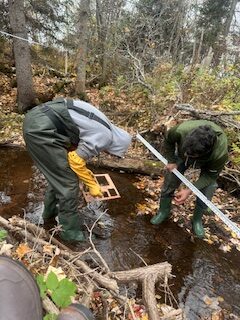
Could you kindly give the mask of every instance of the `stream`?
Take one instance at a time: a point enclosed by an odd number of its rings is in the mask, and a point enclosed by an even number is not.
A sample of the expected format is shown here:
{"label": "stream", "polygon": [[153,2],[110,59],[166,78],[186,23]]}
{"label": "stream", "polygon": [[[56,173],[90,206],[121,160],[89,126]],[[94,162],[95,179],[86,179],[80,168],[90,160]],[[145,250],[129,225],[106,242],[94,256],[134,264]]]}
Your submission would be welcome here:
{"label": "stream", "polygon": [[[107,239],[97,239],[95,245],[113,271],[129,269],[144,266],[143,259],[147,264],[151,264],[166,261],[172,264],[174,277],[170,280],[170,287],[174,297],[185,310],[187,319],[192,320],[202,319],[221,307],[237,316],[230,319],[240,319],[240,252],[234,249],[230,252],[225,253],[221,251],[214,245],[210,245],[205,241],[197,240],[193,243],[190,239],[189,234],[172,221],[168,221],[161,226],[152,226],[149,221],[150,216],[136,216],[136,204],[143,200],[144,194],[134,186],[133,182],[137,180],[137,176],[103,170],[100,173],[109,173],[121,196],[120,199],[108,201],[107,208],[114,222],[114,230],[111,237]],[[2,147],[0,151],[0,213],[5,219],[15,215],[29,214],[33,217],[40,217],[43,207],[43,195],[45,186],[40,183],[41,179],[36,173],[32,161],[24,149]],[[164,292],[159,291],[159,295],[163,297],[159,302],[164,302]]]}

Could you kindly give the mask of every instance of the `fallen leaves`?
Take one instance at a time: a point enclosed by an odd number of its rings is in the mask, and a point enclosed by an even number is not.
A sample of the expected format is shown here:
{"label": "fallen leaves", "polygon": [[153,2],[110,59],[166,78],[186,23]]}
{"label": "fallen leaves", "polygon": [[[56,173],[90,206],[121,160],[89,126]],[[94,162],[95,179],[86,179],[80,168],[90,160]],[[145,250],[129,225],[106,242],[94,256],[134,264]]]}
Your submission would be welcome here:
{"label": "fallen leaves", "polygon": [[231,247],[232,246],[228,245],[221,244],[219,248],[221,250],[224,252],[230,252],[231,251]]}
{"label": "fallen leaves", "polygon": [[[231,251],[234,248],[240,251],[240,239],[238,239],[236,234],[229,229],[229,227],[224,224],[219,217],[214,214],[211,210],[207,210],[206,215],[204,215],[203,220],[206,236],[204,240],[210,245],[216,244],[220,250],[226,253]],[[144,177],[139,177],[139,181],[135,182],[135,186],[144,193],[145,197],[143,202],[136,205],[136,215],[154,215],[158,209],[159,205],[159,200],[163,178],[159,178],[158,180],[154,180],[146,176]],[[213,203],[227,215],[231,219],[236,222],[240,214],[240,201],[234,197],[229,196],[228,192],[218,188],[213,197]],[[192,234],[191,224],[191,220],[195,204],[195,196],[191,195],[184,205],[176,206],[173,202],[171,219],[181,227],[185,229],[188,233]],[[191,174],[191,179],[196,178],[197,171],[196,173]]]}
{"label": "fallen leaves", "polygon": [[125,305],[123,306],[119,305],[119,304],[115,299],[108,295],[109,296],[104,296],[103,292],[101,292],[97,291],[93,293],[93,299],[92,304],[93,310],[99,310],[100,307],[101,309],[101,305],[104,305],[104,308],[108,310],[108,320],[118,320],[122,319],[135,320],[147,320],[149,319],[145,306],[138,301],[132,298],[133,299],[128,299]]}
{"label": "fallen leaves", "polygon": [[159,206],[159,205],[155,203],[155,202],[148,199],[147,198],[146,203],[140,204],[142,203],[138,203],[136,206],[136,211],[137,215],[151,214],[157,210]]}
{"label": "fallen leaves", "polygon": [[10,256],[12,255],[12,251],[13,245],[8,243],[5,241],[4,241],[0,243],[0,255],[5,255]]}
{"label": "fallen leaves", "polygon": [[16,250],[16,253],[18,257],[20,260],[27,254],[33,251],[31,250],[33,249],[29,248],[29,246],[27,244],[21,243]]}
{"label": "fallen leaves", "polygon": [[45,275],[44,274],[44,279],[46,280],[49,274],[52,272],[54,273],[59,281],[67,277],[66,276],[66,275],[61,267],[56,268],[50,265],[49,266]]}

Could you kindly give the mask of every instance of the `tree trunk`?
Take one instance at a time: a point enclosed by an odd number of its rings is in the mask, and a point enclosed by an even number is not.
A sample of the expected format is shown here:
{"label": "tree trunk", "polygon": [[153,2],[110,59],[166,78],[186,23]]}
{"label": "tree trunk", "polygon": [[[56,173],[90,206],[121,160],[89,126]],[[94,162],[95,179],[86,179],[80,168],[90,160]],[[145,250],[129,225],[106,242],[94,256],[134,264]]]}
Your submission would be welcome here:
{"label": "tree trunk", "polygon": [[210,47],[207,54],[203,59],[201,63],[201,67],[206,70],[210,68],[212,62],[213,56],[213,51],[212,47]]}
{"label": "tree trunk", "polygon": [[197,39],[195,40],[193,52],[192,59],[191,69],[192,69],[199,63],[202,47],[204,35],[204,30],[202,29],[199,43],[197,46]]}
{"label": "tree trunk", "polygon": [[228,36],[230,29],[234,14],[235,13],[237,4],[239,0],[232,0],[230,10],[227,18],[225,23],[224,34],[225,37]]}
{"label": "tree trunk", "polygon": [[232,21],[236,8],[236,6],[238,2],[238,0],[232,0],[230,5],[230,9],[226,20],[224,25],[222,35],[218,45],[217,44],[215,50],[214,55],[214,65],[217,66],[225,56],[227,51],[227,39],[230,29]]}
{"label": "tree trunk", "polygon": [[178,11],[179,9],[177,16],[175,17],[175,21],[171,36],[170,47],[169,49],[172,54],[173,60],[175,62],[179,62],[180,58],[179,54],[181,51],[181,39],[183,35],[183,32],[182,32],[184,24],[186,11],[186,5],[185,0],[181,0],[178,4]]}
{"label": "tree trunk", "polygon": [[89,9],[90,1],[88,0],[81,0],[79,14],[79,28],[78,26],[79,41],[78,56],[77,54],[78,59],[77,64],[77,77],[75,90],[77,95],[85,95],[86,77],[87,52],[88,34],[88,27]]}
{"label": "tree trunk", "polygon": [[[13,45],[15,61],[16,68],[17,88],[17,95],[18,109],[21,113],[25,111],[29,108],[33,106],[35,102],[35,93],[33,87],[33,83],[31,63],[30,51],[28,42],[17,38],[13,38]],[[27,39],[27,33],[25,16],[24,9],[24,0],[9,0],[9,13],[10,23],[13,35],[26,39]]]}
{"label": "tree trunk", "polygon": [[99,86],[101,87],[105,85],[106,84],[107,72],[106,70],[107,66],[106,45],[106,41],[107,37],[108,29],[106,22],[106,17],[104,17],[104,14],[101,2],[100,0],[96,0],[96,19],[97,23],[98,39],[99,52],[101,69],[101,76]]}
{"label": "tree trunk", "polygon": [[[224,36],[223,34],[224,42],[224,50],[223,55],[224,53],[224,60],[227,60],[226,59],[227,49],[227,38],[230,31],[231,24],[235,13],[237,4],[239,0],[232,0],[229,14],[226,20],[224,30]],[[225,63],[227,61],[225,61],[224,62]]]}

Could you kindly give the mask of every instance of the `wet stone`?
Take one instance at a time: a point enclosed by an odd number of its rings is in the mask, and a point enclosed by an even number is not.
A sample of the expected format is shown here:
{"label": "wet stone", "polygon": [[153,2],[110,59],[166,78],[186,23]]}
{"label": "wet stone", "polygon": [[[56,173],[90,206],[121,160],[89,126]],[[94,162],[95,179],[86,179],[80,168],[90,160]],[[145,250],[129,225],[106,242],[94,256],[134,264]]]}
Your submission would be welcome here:
{"label": "wet stone", "polygon": [[91,229],[93,226],[93,233],[97,236],[101,238],[105,239],[110,237],[114,228],[114,224],[112,219],[111,217],[106,211],[103,204],[99,202],[96,201],[89,203],[86,207],[82,208],[80,213],[82,221],[83,227],[87,229]]}

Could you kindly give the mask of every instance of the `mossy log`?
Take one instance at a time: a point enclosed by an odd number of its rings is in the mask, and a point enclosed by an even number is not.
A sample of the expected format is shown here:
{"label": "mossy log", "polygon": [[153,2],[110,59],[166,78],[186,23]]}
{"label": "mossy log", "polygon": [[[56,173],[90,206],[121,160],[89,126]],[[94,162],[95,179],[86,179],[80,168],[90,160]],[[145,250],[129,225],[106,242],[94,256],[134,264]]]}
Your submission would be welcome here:
{"label": "mossy log", "polygon": [[99,167],[108,169],[113,170],[122,171],[130,173],[149,175],[153,177],[157,177],[163,174],[164,166],[160,161],[147,159],[134,158],[114,159],[110,157],[102,157],[98,158],[95,158],[88,162],[95,167]]}

